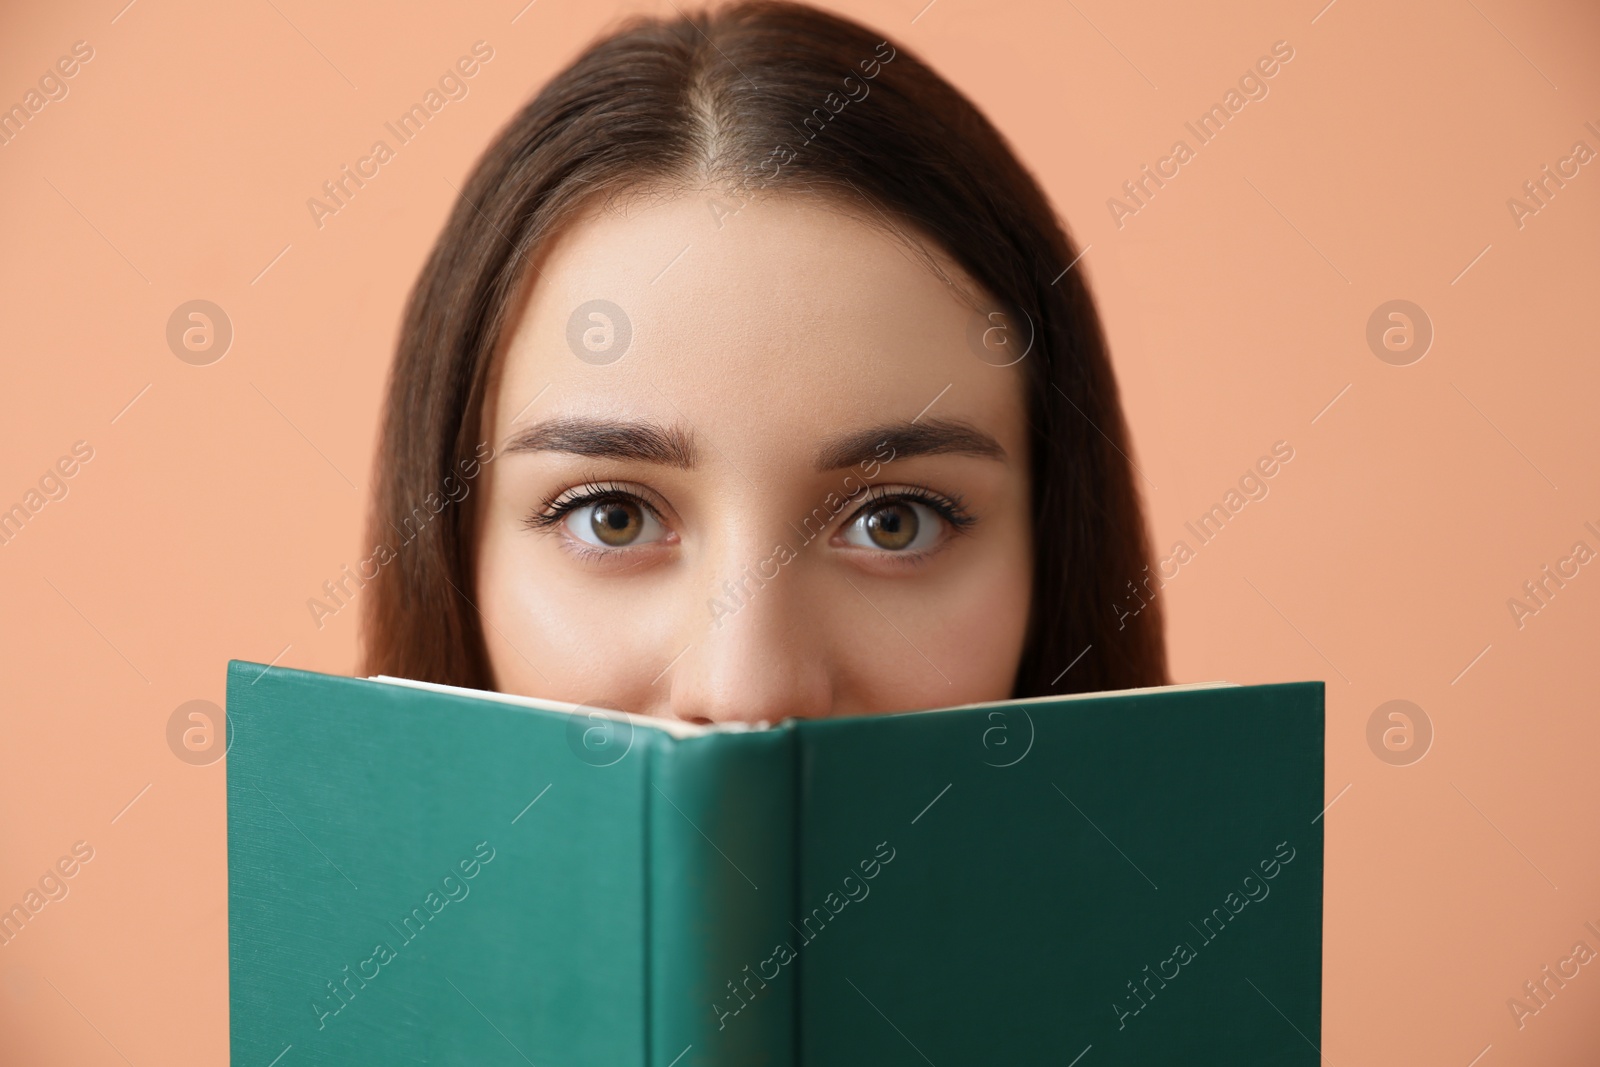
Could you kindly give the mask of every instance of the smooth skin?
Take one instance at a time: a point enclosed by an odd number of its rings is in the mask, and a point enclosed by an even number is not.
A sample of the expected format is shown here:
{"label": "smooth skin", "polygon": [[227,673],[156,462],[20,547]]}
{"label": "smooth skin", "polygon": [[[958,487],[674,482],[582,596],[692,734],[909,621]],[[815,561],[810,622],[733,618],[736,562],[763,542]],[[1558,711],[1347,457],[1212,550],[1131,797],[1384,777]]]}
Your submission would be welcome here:
{"label": "smooth skin", "polygon": [[[1007,339],[984,329],[976,287],[946,258],[869,214],[795,194],[740,201],[706,190],[645,197],[587,212],[547,246],[498,358],[484,412],[484,434],[496,451],[481,477],[476,562],[477,595],[497,690],[701,723],[752,722],[921,709],[1008,698],[1023,646],[1030,600],[1031,544],[1022,367],[995,356]],[[595,299],[613,302],[627,323],[606,310],[574,314]],[[990,350],[974,350],[974,320]]]}

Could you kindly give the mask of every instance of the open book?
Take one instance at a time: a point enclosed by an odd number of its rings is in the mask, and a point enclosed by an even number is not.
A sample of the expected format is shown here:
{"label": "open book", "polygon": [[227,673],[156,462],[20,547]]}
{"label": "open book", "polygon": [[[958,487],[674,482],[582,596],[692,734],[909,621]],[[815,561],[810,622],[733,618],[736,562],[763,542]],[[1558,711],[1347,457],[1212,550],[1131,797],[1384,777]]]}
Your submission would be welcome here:
{"label": "open book", "polygon": [[232,661],[226,706],[233,738],[227,757],[231,1038],[234,1064],[511,1064],[661,1067],[1159,1063],[1318,1064],[1320,1033],[1324,764],[1324,683],[1176,686],[746,727],[710,727],[397,679],[353,679]]}

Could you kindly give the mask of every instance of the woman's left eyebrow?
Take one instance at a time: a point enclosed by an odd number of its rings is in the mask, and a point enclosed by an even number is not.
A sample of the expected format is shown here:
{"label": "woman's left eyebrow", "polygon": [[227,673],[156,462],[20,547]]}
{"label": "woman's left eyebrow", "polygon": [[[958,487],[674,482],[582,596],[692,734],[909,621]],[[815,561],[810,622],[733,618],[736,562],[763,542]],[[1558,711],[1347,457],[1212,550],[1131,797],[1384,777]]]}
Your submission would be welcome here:
{"label": "woman's left eyebrow", "polygon": [[888,424],[845,433],[830,439],[819,448],[814,461],[815,469],[823,473],[857,465],[872,460],[882,462],[922,455],[943,454],[959,454],[1005,462],[1008,454],[995,437],[967,423],[956,420],[931,420],[917,423],[909,422]]}
{"label": "woman's left eyebrow", "polygon": [[587,417],[564,417],[549,420],[526,427],[514,433],[504,446],[506,452],[555,452],[592,457],[640,461],[691,470],[699,460],[692,432],[675,426],[664,427],[644,422],[625,422]]}

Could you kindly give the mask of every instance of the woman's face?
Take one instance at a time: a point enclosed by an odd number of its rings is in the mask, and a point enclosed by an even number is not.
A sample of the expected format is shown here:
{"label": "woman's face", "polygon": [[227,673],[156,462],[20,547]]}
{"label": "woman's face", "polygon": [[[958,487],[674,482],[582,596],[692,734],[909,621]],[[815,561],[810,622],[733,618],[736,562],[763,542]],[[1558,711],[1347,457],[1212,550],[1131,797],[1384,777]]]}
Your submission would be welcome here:
{"label": "woman's face", "polygon": [[984,318],[900,239],[812,201],[771,197],[744,203],[699,193],[586,216],[548,246],[485,403],[485,435],[497,453],[482,474],[476,592],[497,690],[697,722],[762,721],[925,708],[1009,698],[1025,635],[1032,583],[1023,368],[980,348]]}

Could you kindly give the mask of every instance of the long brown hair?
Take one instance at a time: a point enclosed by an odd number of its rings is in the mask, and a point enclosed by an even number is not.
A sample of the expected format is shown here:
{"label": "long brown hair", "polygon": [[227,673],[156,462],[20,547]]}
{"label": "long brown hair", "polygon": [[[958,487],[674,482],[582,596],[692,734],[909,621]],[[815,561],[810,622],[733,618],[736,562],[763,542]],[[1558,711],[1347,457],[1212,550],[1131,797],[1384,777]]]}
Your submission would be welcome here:
{"label": "long brown hair", "polygon": [[852,199],[939,246],[1028,329],[1032,346],[1022,360],[1029,416],[1034,544],[1032,610],[1013,696],[1159,685],[1168,681],[1159,602],[1132,615],[1125,606],[1131,582],[1148,587],[1150,556],[1124,418],[1100,323],[1071,242],[1039,187],[1000,134],[966,98],[905,48],[851,21],[799,4],[759,0],[669,19],[638,18],[603,36],[546,85],[497,136],[469,179],[410,296],[388,388],[371,534],[382,551],[365,605],[365,671],[487,689],[492,677],[474,586],[475,502],[468,489],[484,449],[482,411],[494,353],[525,292],[529,262],[559,226],[593,198],[653,183],[720,182],[733,189],[819,190]]}

